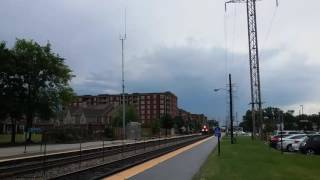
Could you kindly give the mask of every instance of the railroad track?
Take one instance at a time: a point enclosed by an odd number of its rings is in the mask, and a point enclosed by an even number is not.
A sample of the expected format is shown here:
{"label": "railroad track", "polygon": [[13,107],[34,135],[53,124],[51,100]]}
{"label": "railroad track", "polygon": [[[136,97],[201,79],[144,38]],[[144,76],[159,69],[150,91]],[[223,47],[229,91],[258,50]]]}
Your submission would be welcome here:
{"label": "railroad track", "polygon": [[208,136],[201,136],[197,137],[194,137],[190,139],[180,142],[176,144],[144,153],[138,154],[122,159],[107,163],[98,165],[96,166],[70,173],[59,176],[53,179],[56,180],[93,180],[100,179],[104,177],[109,176],[113,174],[118,172],[149,160],[153,159],[162,155],[173,151],[185,146],[193,143],[201,139],[203,139]]}
{"label": "railroad track", "polygon": [[[107,176],[124,168],[126,168],[140,162],[154,157],[173,150],[185,145],[187,143],[191,143],[205,137],[198,135],[188,135],[190,136],[174,137],[176,138],[150,140],[142,142],[105,147],[88,149],[81,151],[74,151],[52,154],[45,156],[40,156],[29,158],[24,158],[0,163],[0,179],[26,179],[32,177],[36,177],[48,179],[82,179],[86,173],[90,176],[95,177],[100,177],[99,175]],[[55,171],[55,169],[62,169],[67,166],[71,167],[76,166],[76,170],[69,173],[58,171],[48,176],[45,175],[51,171]],[[118,158],[105,162],[103,161],[96,165],[95,161],[114,156],[118,156]],[[88,167],[81,167],[81,163],[84,164],[91,161],[93,163]],[[93,173],[96,168],[97,172]],[[163,147],[161,148],[154,148],[156,147]]]}

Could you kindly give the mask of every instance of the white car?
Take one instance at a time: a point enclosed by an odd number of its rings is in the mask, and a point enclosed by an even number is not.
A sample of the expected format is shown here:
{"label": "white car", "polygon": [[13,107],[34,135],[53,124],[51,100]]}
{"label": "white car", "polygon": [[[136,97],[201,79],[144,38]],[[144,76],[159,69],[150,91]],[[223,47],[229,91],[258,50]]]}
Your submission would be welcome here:
{"label": "white car", "polygon": [[[283,149],[291,152],[295,151],[294,147],[293,149],[293,144],[297,144],[302,142],[307,136],[306,134],[293,134],[295,135],[291,135],[286,137],[282,139],[282,147]],[[281,139],[277,144],[277,149],[281,149]]]}
{"label": "white car", "polygon": [[295,151],[300,151],[300,147],[302,143],[306,141],[308,138],[308,136],[306,136],[300,139],[296,139],[292,145],[292,149]]}
{"label": "white car", "polygon": [[276,136],[277,135],[282,135],[280,134],[285,135],[290,135],[299,134],[303,134],[303,132],[298,131],[288,130],[280,131],[276,130],[276,132],[275,130],[273,134]]}
{"label": "white car", "polygon": [[238,135],[245,135],[247,134],[243,131],[236,131],[235,134]]}

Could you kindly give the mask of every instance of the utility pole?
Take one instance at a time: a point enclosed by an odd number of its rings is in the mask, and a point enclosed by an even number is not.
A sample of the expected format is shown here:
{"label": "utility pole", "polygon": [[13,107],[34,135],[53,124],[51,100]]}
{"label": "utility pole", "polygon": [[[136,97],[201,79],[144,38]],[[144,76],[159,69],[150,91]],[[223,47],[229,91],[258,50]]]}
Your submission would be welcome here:
{"label": "utility pole", "polygon": [[320,111],[318,114],[317,126],[317,130],[319,133],[320,127],[319,128],[320,123]]}
{"label": "utility pole", "polygon": [[231,74],[229,74],[229,96],[230,104],[229,102],[230,108],[230,123],[231,139],[231,144],[234,144],[233,133],[233,106],[232,91],[232,85]]}
{"label": "utility pole", "polygon": [[280,124],[280,133],[281,131],[280,137],[280,139],[281,143],[280,141],[281,145],[281,154],[283,154],[283,113],[280,111],[278,111],[278,116]]}
{"label": "utility pole", "polygon": [[[260,76],[259,57],[258,44],[257,31],[256,8],[256,0],[230,0],[226,2],[225,3],[225,11],[227,7],[227,4],[232,3],[246,3],[247,9],[247,19],[248,33],[249,55],[250,76],[251,100],[252,119],[253,123],[253,127],[252,138],[254,139],[255,138],[256,130],[255,126],[257,118],[256,117],[256,112],[258,116],[259,133],[261,136],[262,112],[261,91]],[[278,7],[278,0],[276,0],[276,4]]]}
{"label": "utility pole", "polygon": [[123,141],[126,137],[125,124],[125,89],[124,72],[124,45],[126,38],[126,10],[125,13],[125,23],[124,27],[125,25],[124,31],[125,29],[124,35],[122,35],[120,36],[122,52],[122,117],[123,115],[122,120],[122,126],[123,124],[122,130],[123,128],[122,137]]}

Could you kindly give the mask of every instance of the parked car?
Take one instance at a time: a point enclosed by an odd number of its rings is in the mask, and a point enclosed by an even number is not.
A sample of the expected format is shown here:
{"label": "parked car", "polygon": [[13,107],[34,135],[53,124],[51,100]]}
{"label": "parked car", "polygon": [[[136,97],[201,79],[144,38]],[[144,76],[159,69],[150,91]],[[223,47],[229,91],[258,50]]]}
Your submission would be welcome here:
{"label": "parked car", "polygon": [[[277,135],[275,136],[271,136],[269,143],[270,147],[276,148],[277,146],[278,141],[280,141],[281,137],[281,135]],[[282,135],[282,138],[284,138],[290,135]]]}
{"label": "parked car", "polygon": [[294,150],[292,146],[293,144],[298,143],[303,141],[307,135],[305,134],[293,134],[295,135],[290,135],[284,138],[282,138],[282,144],[281,142],[281,138],[279,138],[279,141],[277,143],[277,149],[281,149],[281,145],[282,145],[282,149],[290,152],[293,152]]}
{"label": "parked car", "polygon": [[283,134],[281,135],[287,135],[298,134],[302,134],[302,132],[298,131],[289,130],[281,131],[276,130],[275,132],[274,130],[274,134],[275,136]]}
{"label": "parked car", "polygon": [[318,154],[320,153],[320,135],[316,134],[318,135],[312,135],[310,136],[302,143],[301,144],[300,148],[299,148],[301,152],[309,155]]}
{"label": "parked car", "polygon": [[235,131],[235,134],[238,135],[245,135],[247,134],[243,131]]}
{"label": "parked car", "polygon": [[300,139],[296,139],[292,144],[292,149],[295,151],[299,151],[300,149],[301,144],[305,142],[308,138],[309,135],[306,136]]}
{"label": "parked car", "polygon": [[305,134],[317,134],[317,132],[315,131],[304,131]]}

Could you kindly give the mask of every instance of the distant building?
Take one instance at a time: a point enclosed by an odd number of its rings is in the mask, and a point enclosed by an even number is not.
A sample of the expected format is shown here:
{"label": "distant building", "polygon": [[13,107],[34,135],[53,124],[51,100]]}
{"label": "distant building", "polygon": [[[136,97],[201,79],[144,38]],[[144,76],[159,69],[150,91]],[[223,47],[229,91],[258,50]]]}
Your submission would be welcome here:
{"label": "distant building", "polygon": [[184,122],[187,122],[191,120],[191,113],[187,111],[180,108],[179,107],[178,113],[180,117],[181,117]]}
{"label": "distant building", "polygon": [[199,124],[205,124],[207,121],[207,117],[203,114],[191,114],[191,120],[198,123]]}
{"label": "distant building", "polygon": [[[170,115],[171,117],[175,117],[178,115],[177,100],[176,95],[170,92],[162,92],[158,93],[139,93],[125,94],[125,104],[129,105],[133,105],[137,111],[141,124],[150,124],[154,120],[160,119],[164,115]],[[120,94],[113,95],[107,94],[102,94],[94,96],[88,95],[78,96],[77,100],[71,105],[74,107],[86,107],[90,106],[107,104],[111,104],[115,106],[122,104],[122,95]]]}
{"label": "distant building", "polygon": [[97,105],[82,107],[70,107],[66,108],[62,122],[59,122],[60,125],[72,125],[93,124],[110,124],[112,116],[113,110],[115,109],[113,105],[109,104],[105,104],[107,105]]}

